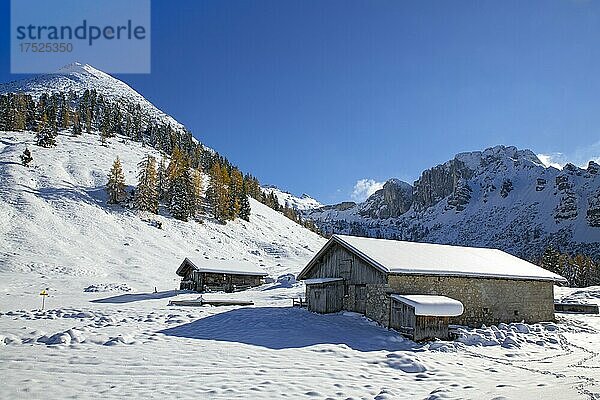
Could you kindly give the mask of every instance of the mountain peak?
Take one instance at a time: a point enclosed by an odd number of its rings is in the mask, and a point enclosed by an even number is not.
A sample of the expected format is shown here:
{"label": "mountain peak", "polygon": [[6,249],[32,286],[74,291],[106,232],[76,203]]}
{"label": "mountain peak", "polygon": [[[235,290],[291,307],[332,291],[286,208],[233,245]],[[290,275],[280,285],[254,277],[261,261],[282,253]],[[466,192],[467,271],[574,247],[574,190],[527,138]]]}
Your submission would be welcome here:
{"label": "mountain peak", "polygon": [[81,63],[77,61],[66,65],[60,68],[56,73],[59,74],[77,74],[92,75],[98,77],[104,77],[109,75],[99,70],[88,64]]}
{"label": "mountain peak", "polygon": [[481,165],[487,165],[495,161],[507,160],[527,162],[539,165],[544,165],[539,159],[534,152],[528,149],[521,150],[514,146],[496,145],[498,146],[489,147],[482,151],[477,151],[458,153],[455,157],[455,159],[463,162],[466,166],[472,170],[476,170]]}
{"label": "mountain peak", "polygon": [[106,99],[116,102],[123,107],[124,111],[131,107],[140,106],[146,120],[165,125],[170,125],[174,130],[185,131],[184,126],[168,115],[157,108],[143,96],[124,82],[88,64],[78,62],[74,62],[64,66],[54,73],[41,75],[26,79],[0,84],[0,94],[11,92],[16,93],[26,93],[36,98],[44,94],[59,92],[67,93],[71,92],[81,95],[87,90],[94,90]]}
{"label": "mountain peak", "polygon": [[411,184],[396,178],[390,178],[385,182],[384,186],[385,188],[385,185],[391,185],[406,189],[412,190],[412,186]]}

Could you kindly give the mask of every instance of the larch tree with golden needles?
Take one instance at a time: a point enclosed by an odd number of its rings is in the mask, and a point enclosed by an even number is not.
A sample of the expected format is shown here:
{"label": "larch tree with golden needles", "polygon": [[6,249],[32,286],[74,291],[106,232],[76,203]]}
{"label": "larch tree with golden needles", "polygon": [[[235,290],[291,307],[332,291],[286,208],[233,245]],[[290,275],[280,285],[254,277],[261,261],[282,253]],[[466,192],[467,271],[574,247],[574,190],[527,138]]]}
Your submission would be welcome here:
{"label": "larch tree with golden needles", "polygon": [[126,195],[125,186],[125,179],[120,160],[117,156],[108,175],[108,181],[106,186],[106,190],[108,195],[108,202],[111,204],[117,204],[124,199]]}

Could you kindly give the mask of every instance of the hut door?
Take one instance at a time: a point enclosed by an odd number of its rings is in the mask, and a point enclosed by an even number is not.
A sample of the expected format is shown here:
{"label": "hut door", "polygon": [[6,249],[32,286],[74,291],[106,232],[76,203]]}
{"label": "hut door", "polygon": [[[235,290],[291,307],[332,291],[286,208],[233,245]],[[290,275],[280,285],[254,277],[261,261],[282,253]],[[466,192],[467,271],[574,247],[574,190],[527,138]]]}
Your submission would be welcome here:
{"label": "hut door", "polygon": [[363,315],[366,311],[366,286],[364,285],[356,285],[355,288],[355,302],[356,312],[363,313]]}
{"label": "hut door", "polygon": [[308,291],[308,307],[310,311],[321,313],[326,312],[326,295],[323,295],[322,289],[318,288],[313,288]]}

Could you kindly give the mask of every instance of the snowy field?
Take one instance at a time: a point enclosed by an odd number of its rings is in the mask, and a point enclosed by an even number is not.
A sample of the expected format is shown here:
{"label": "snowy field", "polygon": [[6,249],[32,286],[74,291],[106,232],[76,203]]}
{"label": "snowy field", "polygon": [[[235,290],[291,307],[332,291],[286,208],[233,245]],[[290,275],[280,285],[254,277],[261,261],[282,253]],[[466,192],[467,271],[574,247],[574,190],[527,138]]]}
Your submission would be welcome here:
{"label": "snowy field", "polygon": [[[25,280],[9,285],[3,276],[0,328],[0,371],[3,377],[0,387],[0,398],[221,398],[251,398],[456,399],[460,398],[483,399],[579,399],[600,398],[600,316],[559,315],[557,323],[529,325],[517,324],[474,330],[462,330],[458,341],[417,344],[351,313],[320,315],[290,307],[291,298],[303,292],[302,284],[282,285],[276,283],[233,295],[216,294],[203,296],[207,298],[241,298],[255,300],[254,307],[170,307],[167,302],[172,299],[195,298],[197,294],[163,291],[156,294],[118,291],[86,292],[76,284],[52,289],[45,311],[38,311],[40,298],[21,292],[28,284]],[[574,296],[600,301],[600,287],[575,291]]]}
{"label": "snowy field", "polygon": [[[515,324],[477,329],[461,329],[457,341],[416,344],[355,314],[316,315],[290,305],[304,290],[302,283],[273,283],[234,295],[214,294],[205,297],[253,299],[253,307],[170,307],[169,300],[195,298],[197,294],[175,291],[179,281],[174,270],[189,252],[211,259],[245,260],[263,266],[273,278],[286,273],[297,273],[325,241],[257,202],[253,202],[251,222],[237,221],[223,226],[212,221],[183,223],[165,215],[153,216],[117,207],[106,207],[103,189],[108,169],[117,155],[121,156],[128,185],[135,184],[136,164],[151,150],[136,144],[112,140],[107,148],[98,145],[98,136],[86,135],[74,139],[61,135],[56,149],[41,149],[32,145],[32,133],[0,133],[0,399],[126,398],[210,398],[419,399],[600,399],[600,316],[560,314],[556,323],[530,325]],[[584,289],[557,289],[556,298],[600,303],[600,287]],[[17,162],[27,142],[34,156],[33,167],[25,168]],[[47,288],[50,295],[42,312],[40,291]],[[162,229],[155,228],[154,219],[162,223]]]}

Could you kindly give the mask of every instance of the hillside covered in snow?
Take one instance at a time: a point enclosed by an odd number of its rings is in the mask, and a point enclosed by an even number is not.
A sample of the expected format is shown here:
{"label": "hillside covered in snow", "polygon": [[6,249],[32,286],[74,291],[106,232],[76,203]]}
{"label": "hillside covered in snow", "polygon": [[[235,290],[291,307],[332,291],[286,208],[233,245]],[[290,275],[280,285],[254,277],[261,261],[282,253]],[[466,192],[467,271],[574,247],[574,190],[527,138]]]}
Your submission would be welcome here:
{"label": "hillside covered in snow", "polygon": [[265,194],[272,194],[276,196],[280,206],[285,207],[289,207],[299,211],[311,210],[324,206],[318,201],[307,194],[303,194],[299,197],[294,195],[290,192],[284,191],[275,186],[271,185],[267,185],[262,188]]}
{"label": "hillside covered in snow", "polygon": [[[34,135],[29,132],[0,132],[0,174],[3,180],[0,195],[0,270],[4,282],[14,280],[17,274],[28,274],[37,282],[60,277],[82,287],[98,283],[127,283],[135,287],[176,287],[175,270],[186,255],[199,254],[208,259],[231,259],[248,260],[263,266],[274,277],[285,273],[298,271],[325,240],[251,198],[252,213],[249,222],[238,219],[225,225],[208,219],[202,223],[178,221],[163,210],[157,215],[108,204],[105,190],[106,176],[116,156],[121,159],[128,187],[137,184],[137,165],[149,152],[160,158],[158,152],[134,142],[111,141],[107,147],[99,145],[98,136],[84,134],[77,138],[59,134],[57,147],[46,149],[34,145]],[[19,157],[28,145],[34,160],[29,168],[19,164]]]}
{"label": "hillside covered in snow", "polygon": [[[209,259],[248,260],[264,267],[273,276],[298,271],[324,240],[251,197],[260,198],[260,185],[249,173],[243,174],[226,159],[198,142],[185,127],[157,108],[127,84],[87,64],[73,63],[54,73],[0,85],[0,172],[2,177],[0,197],[0,273],[29,274],[46,279],[53,277],[82,281],[82,285],[124,283],[174,288],[175,270],[184,257],[191,254]],[[201,220],[180,221],[172,217],[173,200],[161,202],[157,215],[131,206],[131,194],[138,184],[139,163],[149,156],[168,165],[172,154],[178,154],[192,172],[202,174],[195,202],[202,215]],[[107,175],[117,157],[121,160],[129,200],[124,204],[109,204],[106,191]],[[250,197],[250,221],[233,215],[216,217],[217,195],[221,212],[225,206],[236,208],[233,199]],[[21,165],[20,157],[28,147],[34,159],[28,166]],[[192,189],[181,174],[182,194]],[[189,199],[179,201],[178,208],[191,203]],[[247,184],[256,186],[259,195],[253,194]],[[41,147],[39,136],[50,137]],[[236,187],[237,194],[225,192]]]}

